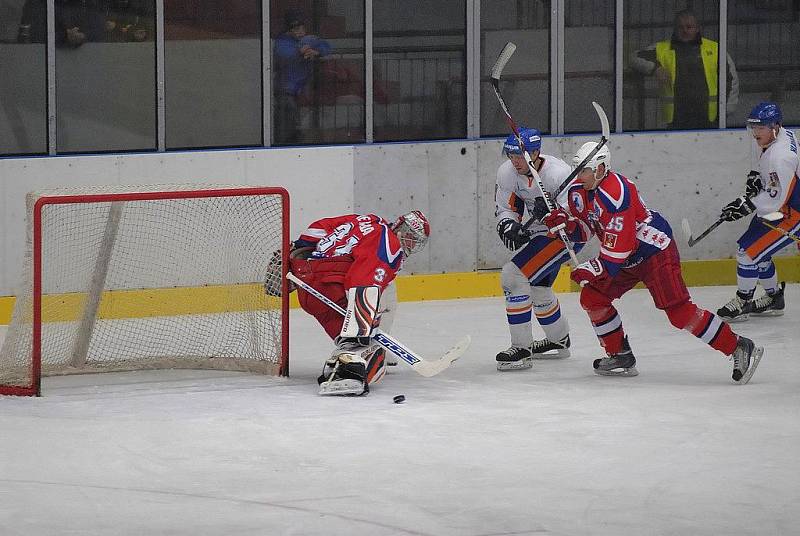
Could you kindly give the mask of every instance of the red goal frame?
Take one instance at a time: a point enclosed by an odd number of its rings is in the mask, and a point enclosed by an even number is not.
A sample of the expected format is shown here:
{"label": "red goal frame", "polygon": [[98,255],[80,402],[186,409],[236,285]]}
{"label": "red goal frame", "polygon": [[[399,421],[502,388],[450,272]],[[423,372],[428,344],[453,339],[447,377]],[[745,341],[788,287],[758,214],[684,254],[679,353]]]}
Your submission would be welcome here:
{"label": "red goal frame", "polygon": [[[281,330],[282,334],[279,376],[289,376],[289,363],[288,359],[289,347],[289,302],[288,283],[285,276],[288,270],[289,220],[289,195],[287,190],[281,187],[233,187],[227,188],[189,190],[167,190],[155,192],[143,192],[61,195],[45,195],[37,199],[33,207],[32,252],[33,284],[32,310],[33,318],[32,332],[31,381],[30,385],[0,385],[0,395],[41,396],[41,353],[42,331],[41,325],[42,313],[42,210],[46,205],[102,202],[137,201],[221,197],[237,197],[251,195],[279,195],[282,199],[282,255]],[[270,259],[264,259],[265,266]]]}

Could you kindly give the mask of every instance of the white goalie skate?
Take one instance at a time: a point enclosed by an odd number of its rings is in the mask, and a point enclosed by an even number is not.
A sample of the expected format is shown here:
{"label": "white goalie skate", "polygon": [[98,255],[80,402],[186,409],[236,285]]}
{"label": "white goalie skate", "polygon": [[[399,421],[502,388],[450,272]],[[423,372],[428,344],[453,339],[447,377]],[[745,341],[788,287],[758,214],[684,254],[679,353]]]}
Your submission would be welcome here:
{"label": "white goalie skate", "polygon": [[373,353],[377,348],[373,345],[365,346],[357,342],[344,339],[337,339],[337,348],[326,362],[322,373],[318,379],[319,387],[319,395],[325,396],[334,395],[357,396],[367,394],[369,389],[366,379],[367,361],[364,356]]}

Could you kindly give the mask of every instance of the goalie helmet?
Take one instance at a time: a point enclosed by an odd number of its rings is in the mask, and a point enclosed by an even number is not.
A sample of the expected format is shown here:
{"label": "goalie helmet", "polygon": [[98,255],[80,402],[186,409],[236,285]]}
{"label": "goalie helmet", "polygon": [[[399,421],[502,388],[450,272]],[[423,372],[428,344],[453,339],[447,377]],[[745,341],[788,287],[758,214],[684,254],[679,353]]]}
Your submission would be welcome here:
{"label": "goalie helmet", "polygon": [[[520,137],[525,145],[525,149],[530,153],[541,148],[541,133],[536,129],[521,127],[519,130]],[[512,133],[512,134],[508,136],[503,146],[503,153],[505,156],[514,155],[521,155],[522,151],[519,145],[516,135]]]}
{"label": "goalie helmet", "polygon": [[[584,164],[584,168],[589,168],[593,171],[596,171],[600,164],[604,164],[607,172],[611,166],[611,158],[610,151],[606,145],[604,145]],[[573,158],[573,166],[577,167],[597,146],[599,142],[587,142],[580,147]]]}
{"label": "goalie helmet", "polygon": [[750,126],[760,125],[767,126],[772,126],[782,123],[782,114],[778,104],[771,102],[761,102],[754,107],[750,113],[747,120],[747,125]]}
{"label": "goalie helmet", "polygon": [[419,251],[423,248],[427,241],[430,234],[430,226],[428,221],[424,214],[419,210],[415,210],[399,217],[392,226],[393,232],[398,236],[403,250],[406,255],[410,255]]}

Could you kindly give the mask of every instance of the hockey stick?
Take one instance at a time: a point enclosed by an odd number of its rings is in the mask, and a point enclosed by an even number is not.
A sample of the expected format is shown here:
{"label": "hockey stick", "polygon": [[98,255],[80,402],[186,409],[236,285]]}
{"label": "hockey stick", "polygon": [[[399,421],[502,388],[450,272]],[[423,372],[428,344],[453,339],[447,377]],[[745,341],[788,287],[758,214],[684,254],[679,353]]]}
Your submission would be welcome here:
{"label": "hockey stick", "polygon": [[584,168],[586,164],[607,142],[610,136],[610,129],[608,119],[602,107],[596,102],[592,100],[592,104],[601,122],[601,137],[596,147],[587,155],[561,184],[558,188],[555,194],[556,198],[561,194]]}
{"label": "hockey stick", "polygon": [[[690,248],[703,239],[721,224],[727,221],[721,217],[698,236],[693,238],[688,220],[684,217],[681,221],[682,230]],[[781,213],[773,213],[767,216],[773,216]]]}
{"label": "hockey stick", "polygon": [[[783,214],[779,212],[773,212],[760,217],[761,223],[769,228],[777,231],[800,245],[800,238],[785,230],[776,226],[772,222],[782,220]],[[722,223],[726,221],[722,219],[718,220],[696,238],[692,237],[690,225],[687,219],[683,218],[681,223],[684,234],[690,247],[701,240]]]}
{"label": "hockey stick", "polygon": [[[508,123],[515,137],[524,157],[530,172],[536,183],[542,195],[549,212],[553,211],[555,207],[549,196],[545,191],[542,180],[534,166],[529,153],[521,137],[518,127],[511,114],[509,109],[502,96],[499,87],[499,82],[502,71],[516,49],[516,45],[511,42],[507,42],[498,57],[492,68],[490,76],[490,82]],[[565,246],[575,266],[579,264],[577,258],[570,242],[564,230],[560,229],[558,234]]]}
{"label": "hockey stick", "polygon": [[[432,377],[446,369],[464,353],[471,343],[471,339],[469,335],[465,337],[449,350],[440,359],[433,361],[425,360],[420,356],[386,333],[376,329],[372,336],[375,341],[387,350],[393,352],[412,367],[414,371],[425,377]],[[286,277],[298,286],[339,313],[344,316],[346,311],[326,296],[297,277],[291,272],[287,272]]]}
{"label": "hockey stick", "polygon": [[720,225],[727,220],[719,219],[699,235],[697,237],[693,237],[689,222],[686,218],[683,218],[681,222],[683,232],[689,246],[689,248],[693,246],[704,238]]}

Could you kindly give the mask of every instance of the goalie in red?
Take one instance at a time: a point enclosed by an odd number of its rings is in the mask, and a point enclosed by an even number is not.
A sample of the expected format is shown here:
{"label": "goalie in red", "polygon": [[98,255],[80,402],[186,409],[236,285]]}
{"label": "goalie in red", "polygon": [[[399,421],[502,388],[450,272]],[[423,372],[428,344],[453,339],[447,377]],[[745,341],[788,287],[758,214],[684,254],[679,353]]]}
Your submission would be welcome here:
{"label": "goalie in red", "polygon": [[360,215],[352,214],[322,219],[312,223],[291,246],[290,269],[296,276],[346,310],[345,317],[302,289],[297,289],[301,307],[317,319],[336,346],[330,358],[326,360],[322,374],[318,379],[320,395],[361,395],[369,392],[369,384],[379,382],[385,371],[385,351],[371,339],[372,332],[380,323],[382,330],[388,332],[396,300],[393,281],[405,257],[422,249],[430,236],[429,222],[421,211],[416,210],[399,217],[393,224],[374,214]]}
{"label": "goalie in red", "polygon": [[[738,384],[746,384],[753,374],[763,353],[750,339],[736,335],[726,323],[717,316],[693,303],[682,277],[679,254],[669,224],[659,213],[648,208],[639,195],[636,185],[624,176],[610,169],[611,157],[609,149],[603,145],[587,162],[568,189],[569,212],[559,208],[548,214],[544,221],[553,234],[564,228],[572,241],[585,243],[593,233],[600,239],[600,255],[573,269],[571,278],[581,286],[580,303],[587,313],[599,340],[608,355],[593,362],[595,372],[600,375],[637,376],[636,360],[622,325],[622,321],[612,302],[641,282],[647,287],[657,308],[664,311],[673,326],[687,331],[720,352],[733,358],[732,380]],[[579,165],[598,145],[589,141],[579,149],[574,158],[575,165]]]}

